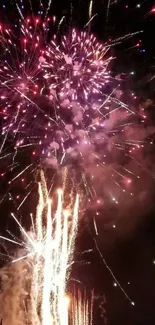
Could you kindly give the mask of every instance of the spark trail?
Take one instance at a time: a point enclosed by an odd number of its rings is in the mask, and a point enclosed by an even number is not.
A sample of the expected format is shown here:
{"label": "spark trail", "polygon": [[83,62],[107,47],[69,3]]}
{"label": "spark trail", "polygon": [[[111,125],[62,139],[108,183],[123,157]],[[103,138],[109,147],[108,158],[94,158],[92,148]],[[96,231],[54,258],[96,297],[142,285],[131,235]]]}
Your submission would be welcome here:
{"label": "spark trail", "polygon": [[71,321],[72,325],[92,325],[93,321],[93,314],[94,296],[94,292],[88,293],[86,289],[84,290],[76,289],[78,288],[74,287],[73,294],[71,298],[71,304],[70,302],[71,308]]}

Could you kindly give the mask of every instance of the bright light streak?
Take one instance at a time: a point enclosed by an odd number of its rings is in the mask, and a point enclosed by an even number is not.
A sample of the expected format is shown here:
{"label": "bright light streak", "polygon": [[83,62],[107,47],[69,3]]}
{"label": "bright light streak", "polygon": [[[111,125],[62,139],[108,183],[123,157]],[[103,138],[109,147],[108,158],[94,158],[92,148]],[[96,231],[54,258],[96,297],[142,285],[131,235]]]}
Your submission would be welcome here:
{"label": "bright light streak", "polygon": [[74,288],[73,295],[71,302],[71,324],[74,325],[92,325],[93,319],[93,314],[94,296],[94,292],[89,293],[85,290],[81,290]]}

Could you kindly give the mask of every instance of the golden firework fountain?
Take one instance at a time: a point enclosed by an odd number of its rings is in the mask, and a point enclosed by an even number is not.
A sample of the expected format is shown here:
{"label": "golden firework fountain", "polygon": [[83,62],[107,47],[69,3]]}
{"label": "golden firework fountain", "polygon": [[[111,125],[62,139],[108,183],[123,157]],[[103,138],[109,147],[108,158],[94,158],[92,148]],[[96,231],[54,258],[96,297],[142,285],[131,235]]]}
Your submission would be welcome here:
{"label": "golden firework fountain", "polygon": [[[66,208],[64,190],[57,189],[57,198],[52,200],[48,199],[48,192],[43,172],[41,170],[40,177],[40,182],[38,183],[39,199],[36,213],[35,222],[32,218],[32,226],[31,231],[27,232],[20,223],[14,214],[11,215],[19,227],[22,235],[22,241],[16,241],[6,237],[0,237],[3,239],[24,246],[18,257],[14,258],[12,268],[21,269],[22,265],[27,265],[25,273],[21,272],[23,276],[21,281],[25,281],[25,276],[27,276],[29,283],[28,293],[25,288],[25,295],[22,296],[24,309],[28,324],[37,325],[68,325],[69,319],[73,325],[91,325],[92,314],[89,318],[89,303],[85,294],[83,297],[79,290],[73,293],[73,297],[67,296],[66,289],[71,267],[73,263],[73,255],[78,223],[79,199],[79,195],[75,195],[71,193],[69,202]],[[22,324],[23,315],[19,324]],[[22,283],[20,287],[24,287]],[[57,200],[56,207],[54,206]]]}

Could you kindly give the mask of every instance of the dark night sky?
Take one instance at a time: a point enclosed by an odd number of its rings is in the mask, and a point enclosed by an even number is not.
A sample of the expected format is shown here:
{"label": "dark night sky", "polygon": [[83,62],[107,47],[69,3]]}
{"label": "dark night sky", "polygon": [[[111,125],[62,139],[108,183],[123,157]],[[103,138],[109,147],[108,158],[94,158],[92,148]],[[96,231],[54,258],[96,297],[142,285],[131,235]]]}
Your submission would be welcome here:
{"label": "dark night sky", "polygon": [[[108,325],[139,325],[151,325],[155,324],[155,264],[152,263],[155,258],[155,210],[148,214],[142,216],[138,224],[129,232],[127,236],[119,236],[119,231],[113,229],[108,231],[101,222],[98,244],[102,252],[105,259],[124,289],[135,303],[135,306],[132,306],[118,286],[114,287],[114,281],[110,273],[103,263],[99,255],[96,251],[92,236],[93,231],[91,219],[84,222],[80,236],[77,241],[77,251],[94,248],[94,252],[86,255],[85,259],[91,262],[91,264],[78,267],[73,269],[73,274],[83,282],[89,288],[95,287],[95,292],[101,295],[105,294],[107,302],[106,306]],[[112,67],[114,71],[120,71],[130,76],[130,81],[131,87],[137,91],[138,96],[145,99],[151,97],[154,101],[154,96],[155,84],[152,82],[148,83],[148,76],[155,74],[155,14],[151,13],[151,9],[155,5],[154,1],[129,0],[111,1],[113,3],[110,7],[107,25],[105,22],[107,4],[108,0],[94,0],[93,7],[93,13],[98,13],[92,24],[92,30],[101,40],[120,37],[128,33],[143,30],[143,33],[135,36],[124,42],[113,50],[117,57]],[[73,9],[72,22],[76,26],[81,27],[88,21],[88,7],[89,1],[85,0],[72,0]],[[67,0],[53,0],[52,13],[60,17],[64,14],[70,17],[71,1]],[[99,311],[93,323],[98,325],[103,324],[103,320],[99,316]],[[7,1],[2,0],[0,6],[4,5],[8,8],[12,8]],[[134,46],[141,40],[141,46],[138,48]],[[35,10],[37,1],[32,1]],[[14,15],[11,9],[8,15]],[[135,72],[134,76],[130,75],[131,71]],[[3,207],[0,212],[4,212]],[[135,218],[132,214],[131,218]]]}

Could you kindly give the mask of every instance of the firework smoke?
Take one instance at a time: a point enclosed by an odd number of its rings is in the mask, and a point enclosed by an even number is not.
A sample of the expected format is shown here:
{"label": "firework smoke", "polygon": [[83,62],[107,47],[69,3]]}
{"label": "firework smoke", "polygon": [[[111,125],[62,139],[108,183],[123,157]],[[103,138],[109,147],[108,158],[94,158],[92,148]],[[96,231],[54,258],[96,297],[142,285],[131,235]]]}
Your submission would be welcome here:
{"label": "firework smoke", "polygon": [[[1,269],[0,274],[1,287],[0,300],[0,316],[3,320],[4,324],[9,325],[10,323],[14,325],[18,325],[27,324],[34,324],[30,322],[31,308],[30,309],[31,303],[30,297],[31,283],[31,273],[32,269],[30,263],[27,261],[22,261],[14,264],[10,264]],[[38,324],[38,316],[35,314],[33,314],[33,318],[34,322],[37,320],[36,324]],[[21,251],[20,254],[21,256]]]}

